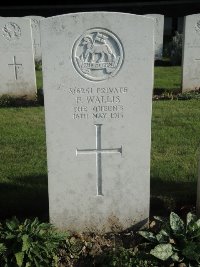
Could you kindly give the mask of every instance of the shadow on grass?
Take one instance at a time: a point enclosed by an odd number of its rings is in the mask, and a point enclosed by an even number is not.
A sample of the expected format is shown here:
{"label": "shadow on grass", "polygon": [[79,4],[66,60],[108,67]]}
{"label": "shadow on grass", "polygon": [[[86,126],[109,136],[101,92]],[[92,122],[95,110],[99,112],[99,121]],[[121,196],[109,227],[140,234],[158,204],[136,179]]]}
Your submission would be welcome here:
{"label": "shadow on grass", "polygon": [[[38,217],[42,221],[49,221],[48,191],[47,180],[47,176],[43,175],[44,176],[28,176],[15,178],[10,182],[0,182],[0,220],[7,219],[16,216],[21,219]],[[151,216],[155,215],[166,216],[172,211],[179,213],[186,213],[196,206],[196,196],[197,186],[196,182],[184,182],[162,181],[158,178],[153,177],[151,180],[151,197],[150,214]]]}
{"label": "shadow on grass", "polygon": [[35,98],[36,99],[28,100],[26,95],[24,96],[18,97],[7,95],[6,94],[1,96],[0,97],[0,108],[11,107],[31,107],[40,106],[44,106],[44,100],[43,91],[42,89],[38,89]]}
{"label": "shadow on grass", "polygon": [[190,211],[195,209],[196,204],[196,200],[197,186],[196,182],[192,182],[162,181],[157,178],[152,178],[151,181],[151,197],[150,212],[152,216],[155,215],[164,216],[169,215],[171,211],[173,211],[183,215]]}
{"label": "shadow on grass", "polygon": [[49,219],[48,195],[47,178],[46,176],[30,176],[26,177],[20,177],[15,179],[11,181],[13,183],[8,183],[0,182],[0,220],[16,216],[21,219],[38,217],[42,221],[48,221]]}
{"label": "shadow on grass", "polygon": [[[153,93],[155,95],[160,95],[164,94],[171,93],[174,95],[180,94],[181,92],[181,88],[179,84],[175,84],[177,87],[171,88],[163,88],[165,87],[161,88],[154,88]],[[178,87],[179,86],[179,89]]]}
{"label": "shadow on grass", "polygon": [[155,62],[155,66],[159,66],[166,67],[172,66],[172,64],[170,60],[156,60]]}

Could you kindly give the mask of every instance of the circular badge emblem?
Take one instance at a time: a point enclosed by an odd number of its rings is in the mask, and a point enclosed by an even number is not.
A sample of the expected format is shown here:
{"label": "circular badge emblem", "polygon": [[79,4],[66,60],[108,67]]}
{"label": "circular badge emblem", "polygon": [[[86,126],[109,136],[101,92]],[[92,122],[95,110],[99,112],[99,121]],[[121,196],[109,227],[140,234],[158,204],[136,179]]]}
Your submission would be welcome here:
{"label": "circular badge emblem", "polygon": [[31,22],[33,22],[31,24],[32,28],[38,29],[39,27],[39,20],[35,19],[36,18],[31,18]]}
{"label": "circular badge emblem", "polygon": [[198,20],[195,26],[195,29],[198,34],[200,34],[200,20]]}
{"label": "circular badge emblem", "polygon": [[80,75],[85,78],[92,81],[100,81],[105,80],[111,77],[115,76],[120,69],[122,65],[124,57],[123,48],[121,43],[119,39],[116,35],[109,31],[105,29],[98,28],[94,28],[88,30],[82,35],[78,38],[74,44],[72,51],[72,61],[75,68]]}
{"label": "circular badge emblem", "polygon": [[21,34],[21,30],[19,26],[15,23],[14,22],[10,22],[8,23],[4,26],[2,30],[3,30],[3,35],[6,39],[10,41],[11,40],[16,40],[20,38]]}

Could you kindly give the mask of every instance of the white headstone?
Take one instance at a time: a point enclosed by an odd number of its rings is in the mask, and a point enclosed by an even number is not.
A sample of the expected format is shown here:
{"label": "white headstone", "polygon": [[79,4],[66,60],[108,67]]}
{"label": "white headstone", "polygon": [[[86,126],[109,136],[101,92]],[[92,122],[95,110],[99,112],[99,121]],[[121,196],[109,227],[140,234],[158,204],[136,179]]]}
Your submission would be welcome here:
{"label": "white headstone", "polygon": [[7,18],[0,17],[0,30],[1,28],[0,40],[0,95],[4,95],[4,94],[17,97],[23,97],[27,99],[35,99],[37,90],[36,87],[35,64],[34,65],[33,49],[31,35],[31,29],[30,20],[25,18],[5,17]]}
{"label": "white headstone", "polygon": [[183,46],[182,75],[182,91],[189,91],[193,90],[198,89],[200,88],[200,14],[195,14],[193,15],[189,15],[185,17],[184,26],[184,42]]}
{"label": "white headstone", "polygon": [[149,215],[150,183],[151,112],[152,98],[154,53],[153,38],[153,20],[147,17],[121,13],[103,12],[85,12],[52,17],[41,21],[42,61],[43,61],[45,106],[49,183],[49,195],[50,219],[57,227],[80,231],[109,231],[115,229],[120,230],[125,229],[140,222],[145,223]]}
{"label": "white headstone", "polygon": [[146,16],[153,18],[154,18],[155,26],[154,36],[155,46],[155,60],[162,60],[163,47],[163,43],[164,25],[164,15],[156,14],[147,14]]}
{"label": "white headstone", "polygon": [[31,15],[33,16],[26,16],[26,18],[30,18],[31,19],[32,35],[33,40],[34,54],[35,61],[38,62],[42,60],[41,48],[40,33],[40,20],[45,18],[41,16],[37,16]]}

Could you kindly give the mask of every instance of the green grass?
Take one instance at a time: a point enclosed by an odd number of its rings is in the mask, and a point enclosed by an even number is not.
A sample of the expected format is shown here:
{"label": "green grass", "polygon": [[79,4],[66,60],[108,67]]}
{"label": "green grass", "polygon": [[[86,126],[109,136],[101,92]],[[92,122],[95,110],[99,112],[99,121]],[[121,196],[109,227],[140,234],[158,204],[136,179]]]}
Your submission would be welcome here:
{"label": "green grass", "polygon": [[191,100],[189,101],[161,101],[153,103],[152,130],[152,142],[151,165],[151,182],[152,202],[155,207],[159,207],[157,199],[160,199],[160,204],[170,208],[187,204],[195,204],[196,195],[197,165],[200,149],[200,119],[200,101],[196,100]]}
{"label": "green grass", "polygon": [[[1,123],[0,128],[0,218],[10,217],[12,215],[32,217],[37,215],[42,219],[48,219],[47,167],[46,154],[44,116],[44,111],[43,107],[31,107],[27,108],[0,108],[0,119]],[[194,205],[196,197],[197,163],[200,140],[200,101],[196,100],[189,100],[185,101],[163,101],[153,102],[152,131],[151,175],[151,203],[152,213],[160,213],[169,209],[175,208],[181,205],[190,204]]]}
{"label": "green grass", "polygon": [[154,89],[161,89],[164,91],[180,91],[181,87],[181,67],[179,66],[167,66],[163,67],[155,67],[154,70]]}
{"label": "green grass", "polygon": [[0,218],[13,215],[24,216],[32,216],[37,215],[43,218],[48,216],[48,205],[47,182],[47,171],[46,154],[45,139],[44,116],[44,112],[42,107],[34,107],[30,108],[4,108],[0,109],[0,119],[1,123],[0,128]]}
{"label": "green grass", "polygon": [[42,72],[43,71],[40,71],[36,70],[36,75],[37,85],[37,89],[39,89],[43,88]]}

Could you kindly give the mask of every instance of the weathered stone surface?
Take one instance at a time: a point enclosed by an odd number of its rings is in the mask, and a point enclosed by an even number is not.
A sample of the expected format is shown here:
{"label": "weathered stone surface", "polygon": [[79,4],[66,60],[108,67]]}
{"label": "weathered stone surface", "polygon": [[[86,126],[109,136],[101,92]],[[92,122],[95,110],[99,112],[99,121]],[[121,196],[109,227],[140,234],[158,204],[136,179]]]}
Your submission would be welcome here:
{"label": "weathered stone surface", "polygon": [[151,112],[154,56],[153,33],[154,21],[150,18],[130,14],[106,12],[88,12],[57,16],[41,20],[42,60],[43,64],[46,129],[47,143],[49,194],[50,219],[57,227],[80,231],[100,231],[123,230],[136,224],[146,222],[149,216],[150,182]]}
{"label": "weathered stone surface", "polygon": [[27,16],[24,18],[30,18],[31,20],[32,36],[33,42],[34,54],[34,58],[36,62],[40,62],[42,59],[41,48],[40,31],[40,20],[45,18],[41,16],[37,16],[33,15],[31,16]]}
{"label": "weathered stone surface", "polygon": [[6,94],[12,96],[19,97],[23,97],[27,99],[35,99],[36,95],[36,86],[35,67],[33,55],[33,50],[31,36],[31,28],[29,19],[10,17],[5,17],[7,18],[0,17],[0,27],[1,31],[0,38],[0,59],[1,57],[0,66],[0,95]]}
{"label": "weathered stone surface", "polygon": [[193,14],[195,15],[190,15],[185,17],[184,26],[184,36],[183,53],[182,70],[183,68],[182,75],[182,90],[183,92],[198,89],[200,88],[200,14]]}
{"label": "weathered stone surface", "polygon": [[147,14],[146,16],[153,18],[154,18],[155,28],[154,32],[155,50],[155,60],[162,60],[163,49],[163,45],[164,27],[164,15],[158,14]]}

